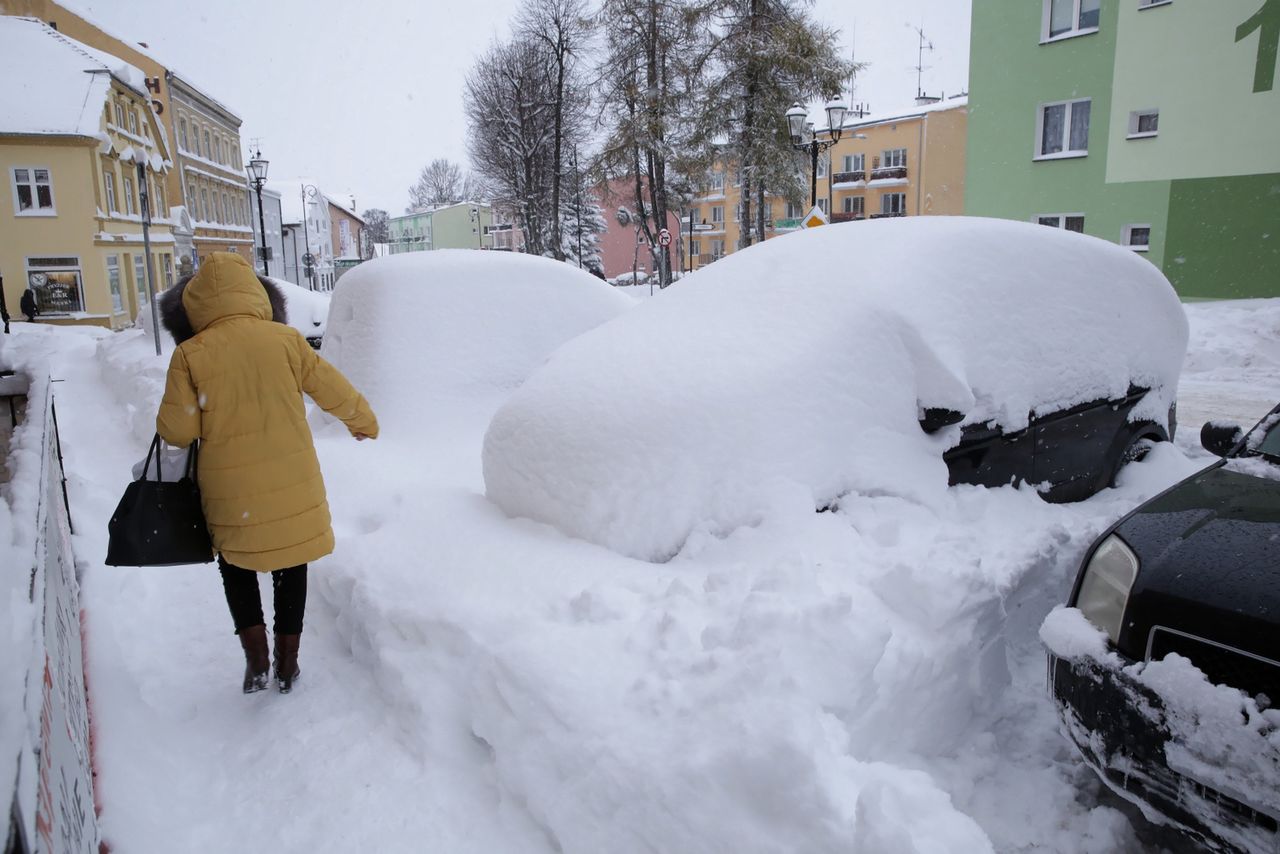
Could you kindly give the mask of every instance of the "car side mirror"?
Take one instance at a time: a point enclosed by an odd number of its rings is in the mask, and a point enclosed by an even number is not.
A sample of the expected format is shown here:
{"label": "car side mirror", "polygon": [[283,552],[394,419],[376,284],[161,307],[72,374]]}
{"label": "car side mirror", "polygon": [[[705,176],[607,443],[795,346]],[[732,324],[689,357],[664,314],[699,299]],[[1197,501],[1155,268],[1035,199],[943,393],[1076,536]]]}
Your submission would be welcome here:
{"label": "car side mirror", "polygon": [[1226,456],[1240,443],[1244,435],[1243,429],[1237,424],[1210,421],[1204,424],[1201,431],[1201,443],[1204,449],[1217,456]]}
{"label": "car side mirror", "polygon": [[927,407],[923,409],[923,413],[919,420],[921,428],[926,434],[932,434],[945,427],[959,423],[965,418],[964,413],[952,409],[936,407]]}

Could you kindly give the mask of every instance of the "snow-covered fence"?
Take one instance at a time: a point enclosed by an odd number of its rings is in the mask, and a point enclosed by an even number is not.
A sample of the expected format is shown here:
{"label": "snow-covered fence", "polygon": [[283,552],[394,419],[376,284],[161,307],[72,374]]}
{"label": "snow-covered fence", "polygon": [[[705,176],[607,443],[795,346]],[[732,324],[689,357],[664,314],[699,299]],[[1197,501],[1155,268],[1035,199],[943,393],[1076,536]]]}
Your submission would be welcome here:
{"label": "snow-covered fence", "polygon": [[0,428],[7,451],[0,466],[0,592],[11,632],[0,655],[0,677],[4,680],[0,710],[0,748],[10,764],[0,763],[0,797],[10,804],[6,852],[95,852],[98,848],[80,622],[79,587],[71,544],[71,533],[52,395],[47,377],[0,376]]}

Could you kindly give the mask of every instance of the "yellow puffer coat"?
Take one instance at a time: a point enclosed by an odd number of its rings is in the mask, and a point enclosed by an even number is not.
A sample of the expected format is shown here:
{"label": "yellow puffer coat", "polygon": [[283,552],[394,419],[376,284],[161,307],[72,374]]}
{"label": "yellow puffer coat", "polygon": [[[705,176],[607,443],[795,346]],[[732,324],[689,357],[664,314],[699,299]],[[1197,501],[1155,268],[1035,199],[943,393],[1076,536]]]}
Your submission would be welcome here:
{"label": "yellow puffer coat", "polygon": [[303,391],[329,413],[342,420],[353,435],[378,436],[377,420],[367,402],[336,369],[319,357],[295,328],[271,321],[272,311],[266,292],[249,265],[235,253],[211,253],[186,287],[181,300],[196,335],[179,346],[172,358],[157,422],[158,433],[169,445],[186,446],[201,438],[198,479],[213,545],[231,565],[265,572],[311,562],[333,551],[334,540],[324,485],[302,399]]}

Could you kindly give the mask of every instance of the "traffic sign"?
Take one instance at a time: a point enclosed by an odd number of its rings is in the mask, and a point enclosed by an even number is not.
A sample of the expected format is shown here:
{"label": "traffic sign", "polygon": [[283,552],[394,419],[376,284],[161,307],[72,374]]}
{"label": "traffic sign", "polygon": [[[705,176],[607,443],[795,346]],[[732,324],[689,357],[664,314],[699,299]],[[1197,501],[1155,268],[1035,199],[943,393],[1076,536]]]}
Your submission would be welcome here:
{"label": "traffic sign", "polygon": [[659,245],[665,247],[669,246],[671,242],[671,232],[666,228],[662,228],[659,233],[658,240]]}
{"label": "traffic sign", "polygon": [[807,229],[829,224],[829,219],[823,210],[818,206],[814,206],[804,218],[801,223],[802,228]]}

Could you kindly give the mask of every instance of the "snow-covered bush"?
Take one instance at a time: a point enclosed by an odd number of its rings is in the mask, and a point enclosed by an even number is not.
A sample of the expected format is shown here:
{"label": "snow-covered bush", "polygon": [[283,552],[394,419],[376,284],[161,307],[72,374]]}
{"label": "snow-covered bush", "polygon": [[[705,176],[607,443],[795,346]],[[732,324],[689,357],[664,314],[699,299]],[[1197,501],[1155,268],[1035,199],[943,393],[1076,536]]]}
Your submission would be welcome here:
{"label": "snow-covered bush", "polygon": [[485,440],[484,473],[488,496],[508,513],[552,523],[563,531],[639,558],[671,557],[694,530],[721,531],[752,523],[784,496],[804,495],[819,506],[848,491],[893,494],[924,502],[948,484],[942,453],[959,439],[958,426],[929,437],[917,424],[922,407],[943,407],[964,413],[964,424],[992,421],[1012,431],[1026,426],[1032,410],[1052,411],[1089,400],[1123,397],[1131,383],[1153,389],[1132,417],[1165,422],[1187,343],[1187,321],[1173,289],[1156,267],[1124,248],[1090,237],[1011,221],[933,217],[843,224],[781,237],[730,256],[686,278],[677,289],[562,347],[495,415]]}

